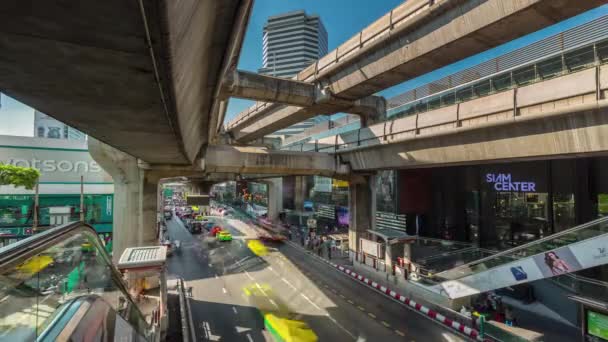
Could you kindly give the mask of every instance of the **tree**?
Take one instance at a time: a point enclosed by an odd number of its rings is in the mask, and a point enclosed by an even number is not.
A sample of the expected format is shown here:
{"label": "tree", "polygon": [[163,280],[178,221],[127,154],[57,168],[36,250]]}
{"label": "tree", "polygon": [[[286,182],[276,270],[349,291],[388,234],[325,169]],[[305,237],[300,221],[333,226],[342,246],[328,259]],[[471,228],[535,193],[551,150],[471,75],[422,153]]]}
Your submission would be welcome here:
{"label": "tree", "polygon": [[37,181],[40,176],[40,172],[34,168],[22,167],[5,164],[0,163],[0,185],[12,185],[18,187],[22,186],[29,190],[33,189],[36,185]]}

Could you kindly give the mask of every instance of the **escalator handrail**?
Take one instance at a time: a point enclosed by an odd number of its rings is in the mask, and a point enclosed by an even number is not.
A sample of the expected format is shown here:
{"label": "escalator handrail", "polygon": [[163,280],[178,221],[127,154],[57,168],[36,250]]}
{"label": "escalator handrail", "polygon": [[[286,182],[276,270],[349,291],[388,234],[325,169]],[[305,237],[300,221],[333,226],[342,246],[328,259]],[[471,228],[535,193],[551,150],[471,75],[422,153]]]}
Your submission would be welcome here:
{"label": "escalator handrail", "polygon": [[20,258],[38,254],[42,248],[51,246],[67,234],[75,231],[82,227],[88,227],[96,234],[95,229],[81,222],[72,222],[52,228],[24,239],[0,248],[0,269],[4,268],[7,264],[13,264],[13,261]]}
{"label": "escalator handrail", "polygon": [[562,236],[570,234],[579,230],[582,230],[601,223],[608,222],[608,216],[606,216],[574,227],[545,237],[513,248],[502,251],[490,256],[470,262],[439,273],[435,275],[441,278],[441,273],[449,272],[451,273],[460,269],[469,269],[473,265],[479,264],[495,258],[506,256],[535,245],[558,238]]}
{"label": "escalator handrail", "polygon": [[[7,246],[0,248],[0,273],[7,267],[12,267],[16,264],[19,264],[19,260],[32,257],[57,244],[66,240],[66,236],[81,232],[88,234],[92,237],[95,247],[103,259],[112,274],[114,282],[120,289],[123,294],[129,301],[130,307],[136,310],[139,317],[144,317],[139,308],[135,303],[123,281],[121,273],[117,270],[108,254],[101,243],[95,229],[91,226],[82,222],[73,222],[58,226]],[[146,329],[152,329],[148,325]]]}

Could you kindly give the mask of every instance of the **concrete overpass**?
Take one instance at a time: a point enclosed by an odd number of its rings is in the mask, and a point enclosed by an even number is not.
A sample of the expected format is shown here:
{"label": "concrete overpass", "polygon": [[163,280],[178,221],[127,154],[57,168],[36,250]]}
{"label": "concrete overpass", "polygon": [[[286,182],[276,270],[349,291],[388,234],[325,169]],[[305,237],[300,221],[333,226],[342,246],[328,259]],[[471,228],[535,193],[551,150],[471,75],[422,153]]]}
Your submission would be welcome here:
{"label": "concrete overpass", "polygon": [[[578,1],[572,0],[532,0],[507,3],[501,0],[480,1],[476,0],[411,0],[397,7],[297,75],[296,80],[310,82],[333,98],[351,102],[365,98],[379,91],[400,83],[555,23],[603,4],[601,0]],[[239,114],[225,129],[239,142],[247,142],[319,114],[327,114],[326,109],[316,104],[308,106],[283,106],[257,102],[253,107]]]}
{"label": "concrete overpass", "polygon": [[314,150],[334,153],[354,171],[371,171],[380,169],[429,167],[468,164],[491,163],[510,160],[547,159],[584,155],[605,154],[608,149],[608,81],[608,64],[603,64],[556,78],[516,88],[441,108],[399,118],[356,130],[306,143],[303,147],[295,147],[299,150]]}
{"label": "concrete overpass", "polygon": [[60,120],[120,150],[150,163],[191,164],[200,156],[201,149],[217,131],[223,120],[224,107],[218,96],[220,81],[225,72],[236,65],[253,0],[168,1],[154,0],[127,1],[121,0],[60,2],[39,0],[8,0],[2,2],[0,13],[0,91],[36,109]]}

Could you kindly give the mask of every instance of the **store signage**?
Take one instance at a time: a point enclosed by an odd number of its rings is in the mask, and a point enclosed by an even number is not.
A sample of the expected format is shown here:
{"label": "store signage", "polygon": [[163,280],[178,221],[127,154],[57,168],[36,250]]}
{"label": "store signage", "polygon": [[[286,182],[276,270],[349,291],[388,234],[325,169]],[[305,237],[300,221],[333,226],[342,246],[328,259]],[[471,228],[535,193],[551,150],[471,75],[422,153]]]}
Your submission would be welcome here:
{"label": "store signage", "polygon": [[504,191],[527,192],[536,192],[536,182],[532,182],[512,181],[512,175],[508,173],[504,173],[494,174],[488,173],[490,174],[486,174],[486,182],[494,185],[494,189],[497,191]]}
{"label": "store signage", "polygon": [[[41,171],[40,183],[79,183],[82,175],[85,183],[111,183],[112,179],[89,154],[82,142],[76,142],[66,141],[62,144],[69,148],[49,148],[44,144],[48,144],[48,139],[28,138],[19,139],[19,145],[13,141],[0,141],[0,163],[23,167],[32,167]],[[15,145],[6,146],[7,142]]]}
{"label": "store signage", "polygon": [[81,161],[59,160],[50,159],[42,160],[34,158],[30,160],[22,159],[9,159],[3,162],[1,160],[0,163],[4,163],[9,165],[32,168],[36,168],[42,172],[92,172],[97,173],[102,171],[101,167],[94,161]]}

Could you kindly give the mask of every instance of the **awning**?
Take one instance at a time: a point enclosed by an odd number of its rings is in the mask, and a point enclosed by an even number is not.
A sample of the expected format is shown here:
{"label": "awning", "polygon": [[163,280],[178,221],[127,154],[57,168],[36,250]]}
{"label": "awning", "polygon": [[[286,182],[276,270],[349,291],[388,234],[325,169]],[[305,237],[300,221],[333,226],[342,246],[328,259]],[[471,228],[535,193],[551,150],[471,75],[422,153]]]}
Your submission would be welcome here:
{"label": "awning", "polygon": [[366,230],[371,234],[381,238],[391,244],[409,242],[411,242],[417,239],[417,236],[409,235],[405,232],[401,230],[389,229],[377,229],[373,230],[371,229]]}

